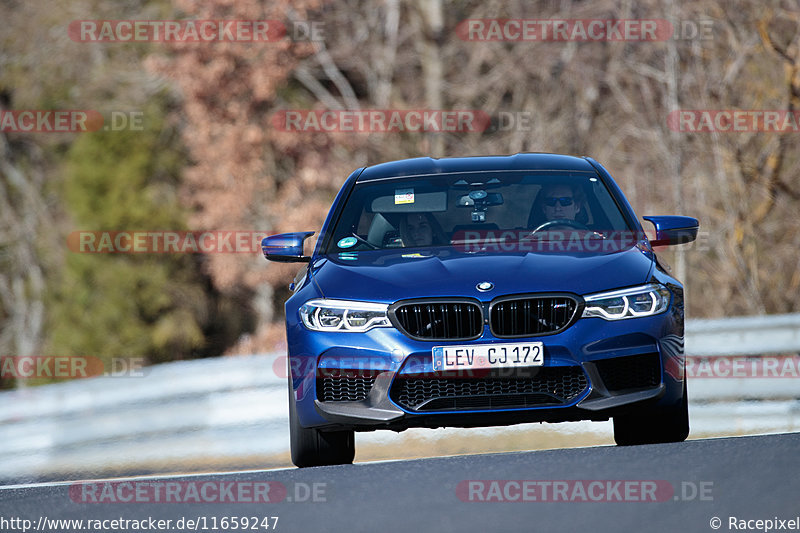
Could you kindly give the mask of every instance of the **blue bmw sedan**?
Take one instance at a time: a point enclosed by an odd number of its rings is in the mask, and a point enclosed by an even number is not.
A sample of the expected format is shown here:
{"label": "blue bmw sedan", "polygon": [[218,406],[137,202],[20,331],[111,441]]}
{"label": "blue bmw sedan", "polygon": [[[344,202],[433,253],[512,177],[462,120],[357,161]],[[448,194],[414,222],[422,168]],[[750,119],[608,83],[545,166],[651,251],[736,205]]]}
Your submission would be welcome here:
{"label": "blue bmw sedan", "polygon": [[265,257],[272,261],[307,262],[292,284],[293,294],[285,304],[289,367],[290,440],[292,461],[300,467],[351,463],[354,457],[354,431],[401,430],[411,427],[467,427],[586,420],[613,420],[615,441],[620,445],[684,441],[689,433],[684,357],[684,290],[655,253],[654,247],[685,243],[697,238],[698,220],[681,216],[643,216],[655,228],[655,239],[649,240],[627,200],[607,170],[592,158],[525,153],[507,156],[401,160],[358,169],[345,182],[334,201],[311,256],[304,255],[303,244],[313,231],[273,235],[261,241]]}

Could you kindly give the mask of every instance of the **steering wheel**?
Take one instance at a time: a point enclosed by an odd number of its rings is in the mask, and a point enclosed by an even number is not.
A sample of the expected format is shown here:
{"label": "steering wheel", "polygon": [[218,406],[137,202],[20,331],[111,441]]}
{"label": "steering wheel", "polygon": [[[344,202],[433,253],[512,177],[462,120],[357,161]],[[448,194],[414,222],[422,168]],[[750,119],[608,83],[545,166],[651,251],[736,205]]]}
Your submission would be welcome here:
{"label": "steering wheel", "polygon": [[531,235],[541,231],[547,230],[553,227],[566,226],[582,230],[588,230],[589,228],[585,225],[581,223],[574,220],[568,219],[555,219],[543,223],[531,231],[530,234]]}

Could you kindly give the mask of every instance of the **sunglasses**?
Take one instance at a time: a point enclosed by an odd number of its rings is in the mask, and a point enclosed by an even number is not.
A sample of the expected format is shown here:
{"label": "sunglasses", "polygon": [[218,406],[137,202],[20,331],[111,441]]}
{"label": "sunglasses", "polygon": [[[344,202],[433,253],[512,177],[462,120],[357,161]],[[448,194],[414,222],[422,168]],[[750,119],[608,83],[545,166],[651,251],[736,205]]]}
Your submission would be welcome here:
{"label": "sunglasses", "polygon": [[563,207],[569,206],[573,204],[573,197],[549,197],[545,198],[544,202],[546,206],[553,207],[559,202]]}

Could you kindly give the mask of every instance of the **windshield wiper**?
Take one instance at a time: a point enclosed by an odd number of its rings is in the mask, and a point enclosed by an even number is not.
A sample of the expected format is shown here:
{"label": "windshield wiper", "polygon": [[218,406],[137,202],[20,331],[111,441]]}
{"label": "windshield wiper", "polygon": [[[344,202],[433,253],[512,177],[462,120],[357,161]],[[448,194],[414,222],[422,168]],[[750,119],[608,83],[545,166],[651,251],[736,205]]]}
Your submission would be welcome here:
{"label": "windshield wiper", "polygon": [[369,246],[373,249],[380,249],[380,247],[375,245],[376,244],[371,243],[354,232],[350,234],[358,240],[358,241],[363,243]]}

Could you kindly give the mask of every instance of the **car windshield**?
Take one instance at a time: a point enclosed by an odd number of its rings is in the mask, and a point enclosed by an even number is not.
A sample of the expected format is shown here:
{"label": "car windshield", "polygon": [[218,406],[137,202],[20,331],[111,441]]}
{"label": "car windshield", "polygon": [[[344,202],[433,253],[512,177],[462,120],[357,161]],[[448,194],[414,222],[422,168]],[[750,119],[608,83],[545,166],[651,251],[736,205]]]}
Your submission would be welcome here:
{"label": "car windshield", "polygon": [[563,239],[564,232],[584,232],[602,238],[612,232],[629,231],[630,227],[614,199],[597,174],[583,171],[496,171],[492,172],[473,172],[384,179],[357,183],[349,197],[333,230],[326,253],[399,248],[412,248],[456,245],[476,236],[494,238],[498,236],[532,236],[537,238],[559,232]]}

